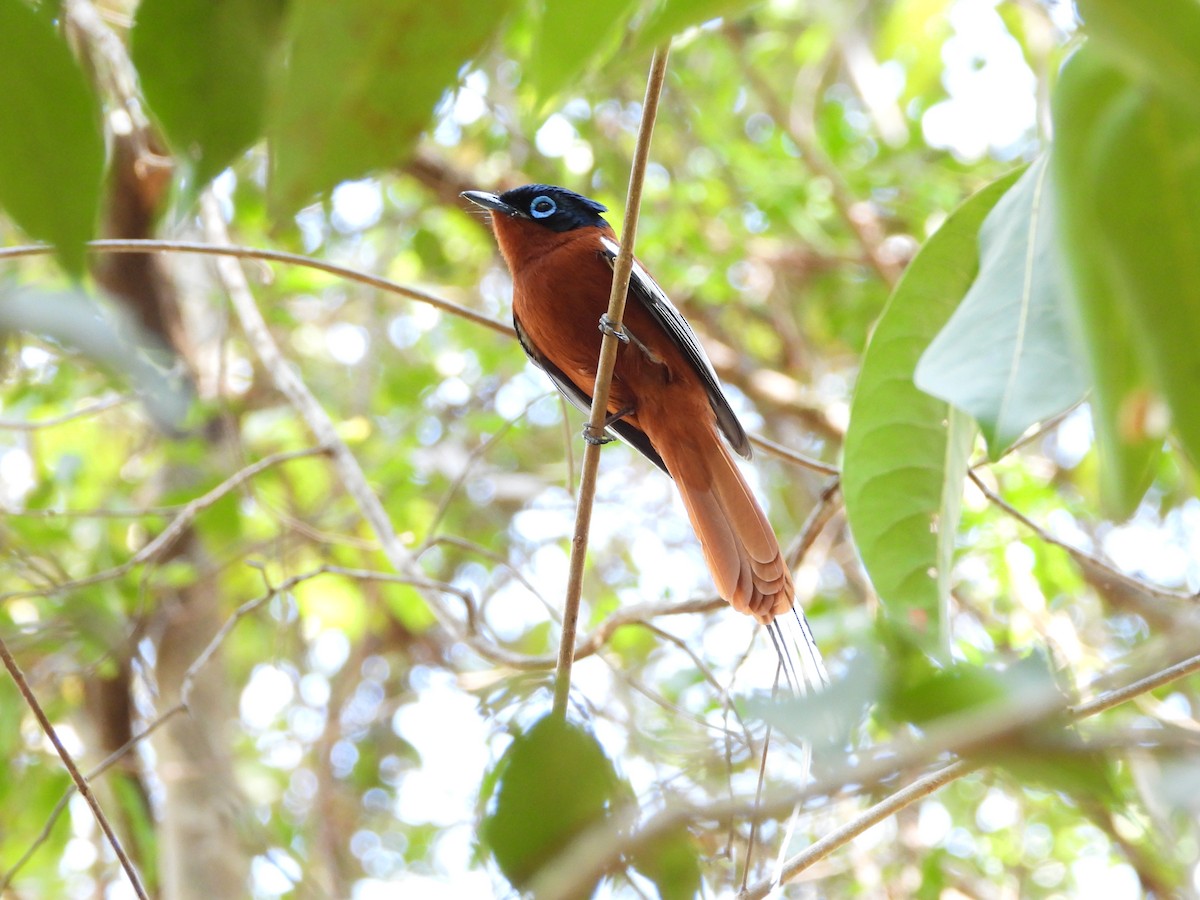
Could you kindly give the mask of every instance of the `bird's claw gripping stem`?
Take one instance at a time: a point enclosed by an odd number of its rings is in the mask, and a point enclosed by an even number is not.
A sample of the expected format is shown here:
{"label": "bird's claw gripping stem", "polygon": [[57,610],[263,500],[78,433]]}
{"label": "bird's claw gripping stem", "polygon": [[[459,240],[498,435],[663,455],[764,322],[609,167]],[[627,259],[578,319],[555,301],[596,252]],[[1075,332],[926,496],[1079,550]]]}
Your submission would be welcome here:
{"label": "bird's claw gripping stem", "polygon": [[599,329],[602,333],[610,335],[614,337],[621,342],[627,344],[630,342],[630,336],[621,328],[614,325],[607,313],[603,313],[599,320]]}
{"label": "bird's claw gripping stem", "polygon": [[592,445],[601,446],[611,442],[615,439],[604,432],[604,425],[597,429],[593,429],[592,423],[586,423],[582,430],[582,434],[584,441]]}

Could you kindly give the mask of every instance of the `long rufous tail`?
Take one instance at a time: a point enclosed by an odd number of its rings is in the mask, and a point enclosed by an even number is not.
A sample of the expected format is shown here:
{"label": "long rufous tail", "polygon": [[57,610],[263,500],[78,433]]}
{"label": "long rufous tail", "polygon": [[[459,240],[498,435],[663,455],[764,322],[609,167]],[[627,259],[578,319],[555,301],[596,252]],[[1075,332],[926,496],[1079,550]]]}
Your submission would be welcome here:
{"label": "long rufous tail", "polygon": [[655,446],[675,480],[720,596],[741,612],[750,614],[765,624],[792,609],[794,598],[793,582],[776,537],[766,517],[734,461],[732,455],[713,427],[691,423],[685,435],[672,434],[673,440],[655,440]]}

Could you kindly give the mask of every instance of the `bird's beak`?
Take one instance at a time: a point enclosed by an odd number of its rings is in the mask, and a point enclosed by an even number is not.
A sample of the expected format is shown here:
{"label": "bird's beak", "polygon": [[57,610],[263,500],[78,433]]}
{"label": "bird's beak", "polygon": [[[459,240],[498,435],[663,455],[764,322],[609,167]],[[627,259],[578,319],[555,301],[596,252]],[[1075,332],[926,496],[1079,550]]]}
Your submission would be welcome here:
{"label": "bird's beak", "polygon": [[460,196],[481,207],[512,217],[518,217],[527,218],[526,214],[517,208],[510,205],[501,200],[496,194],[482,191],[464,191]]}

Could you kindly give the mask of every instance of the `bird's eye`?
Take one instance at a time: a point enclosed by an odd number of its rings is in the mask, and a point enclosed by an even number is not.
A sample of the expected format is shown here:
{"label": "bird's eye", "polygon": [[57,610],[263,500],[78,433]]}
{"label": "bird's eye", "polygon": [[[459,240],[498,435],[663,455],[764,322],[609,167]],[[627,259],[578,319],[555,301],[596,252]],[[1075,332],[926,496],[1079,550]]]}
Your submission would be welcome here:
{"label": "bird's eye", "polygon": [[540,195],[531,202],[530,211],[533,217],[538,218],[545,218],[553,214],[557,208],[556,203],[549,197],[545,195]]}

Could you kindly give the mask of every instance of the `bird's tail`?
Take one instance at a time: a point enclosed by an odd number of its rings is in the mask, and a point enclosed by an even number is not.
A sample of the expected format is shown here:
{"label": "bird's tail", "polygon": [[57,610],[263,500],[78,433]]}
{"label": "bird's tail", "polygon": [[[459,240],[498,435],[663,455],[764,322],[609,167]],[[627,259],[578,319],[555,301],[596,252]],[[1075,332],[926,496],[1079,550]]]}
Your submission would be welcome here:
{"label": "bird's tail", "polygon": [[750,614],[769,627],[785,675],[794,693],[827,683],[820,655],[803,614],[794,608],[794,588],[791,574],[771,526],[723,441],[712,427],[702,428],[692,422],[686,435],[674,435],[675,440],[654,442],[675,480],[720,596],[741,612]]}

